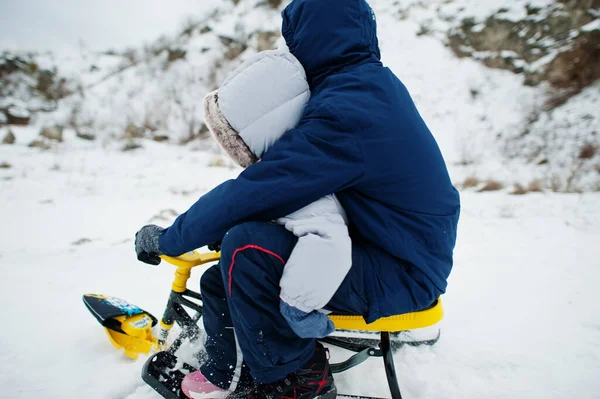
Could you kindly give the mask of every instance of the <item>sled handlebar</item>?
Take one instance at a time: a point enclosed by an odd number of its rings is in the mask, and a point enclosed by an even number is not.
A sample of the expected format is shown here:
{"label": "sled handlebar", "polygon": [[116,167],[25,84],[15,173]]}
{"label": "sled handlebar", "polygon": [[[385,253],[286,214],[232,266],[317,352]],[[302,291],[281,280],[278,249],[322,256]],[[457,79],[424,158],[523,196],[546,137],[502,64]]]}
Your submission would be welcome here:
{"label": "sled handlebar", "polygon": [[172,285],[172,290],[176,292],[182,293],[187,290],[186,286],[187,282],[191,275],[191,270],[193,267],[220,260],[220,252],[214,252],[200,253],[196,251],[191,251],[177,257],[173,257],[162,255],[160,257],[167,262],[177,267],[175,274],[175,278]]}
{"label": "sled handlebar", "polygon": [[218,261],[220,258],[220,252],[214,252],[200,253],[196,251],[191,251],[177,257],[173,257],[162,255],[160,257],[167,262],[175,266],[180,267],[192,268],[197,266],[211,262]]}

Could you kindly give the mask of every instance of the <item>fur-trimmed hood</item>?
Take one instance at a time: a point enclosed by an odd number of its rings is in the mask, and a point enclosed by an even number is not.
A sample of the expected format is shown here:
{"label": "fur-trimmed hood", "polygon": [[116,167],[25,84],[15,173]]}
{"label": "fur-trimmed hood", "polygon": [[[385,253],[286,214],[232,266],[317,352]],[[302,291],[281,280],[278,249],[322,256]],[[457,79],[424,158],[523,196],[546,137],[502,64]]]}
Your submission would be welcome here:
{"label": "fur-trimmed hood", "polygon": [[258,53],[245,62],[232,73],[217,91],[209,93],[204,100],[205,121],[212,134],[220,145],[239,166],[246,167],[258,161],[269,148],[288,130],[296,126],[310,97],[310,90],[303,67],[291,53],[283,50],[272,50]]}

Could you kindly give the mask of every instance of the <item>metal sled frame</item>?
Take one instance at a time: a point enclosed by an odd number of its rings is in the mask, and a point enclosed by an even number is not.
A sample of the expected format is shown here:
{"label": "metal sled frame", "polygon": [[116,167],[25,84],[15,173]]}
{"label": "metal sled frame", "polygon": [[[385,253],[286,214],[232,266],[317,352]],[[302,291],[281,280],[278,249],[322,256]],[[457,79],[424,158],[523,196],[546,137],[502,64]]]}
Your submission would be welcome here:
{"label": "metal sled frame", "polygon": [[[392,399],[402,399],[397,377],[393,355],[393,350],[401,347],[405,345],[414,346],[426,345],[430,346],[435,344],[439,339],[440,335],[439,331],[436,337],[430,340],[420,341],[412,341],[408,342],[400,340],[394,342],[390,337],[397,337],[401,332],[393,333],[385,331],[381,331],[379,340],[373,340],[373,345],[365,345],[364,339],[352,339],[336,337],[327,337],[319,340],[329,345],[333,345],[357,353],[344,361],[330,365],[332,373],[341,373],[362,363],[371,357],[382,357],[389,387],[391,393]],[[381,399],[367,396],[345,395],[338,395],[338,397],[347,398]]]}
{"label": "metal sled frame", "polygon": [[[150,357],[143,367],[142,374],[143,380],[162,396],[168,399],[181,399],[186,398],[180,390],[181,382],[187,372],[195,371],[194,367],[184,363],[178,363],[175,353],[185,339],[194,340],[200,333],[198,322],[202,315],[202,305],[194,301],[202,302],[202,296],[198,293],[187,289],[186,285],[193,267],[220,260],[220,253],[207,253],[201,254],[193,251],[177,258],[162,256],[164,260],[176,266],[175,278],[165,311],[160,324],[159,344],[164,345],[171,328],[176,322],[183,330],[166,351],[159,352]],[[399,336],[401,332],[413,329],[427,327],[439,322],[443,316],[442,301],[438,299],[431,307],[422,311],[378,319],[373,323],[367,325],[362,316],[328,315],[334,323],[337,331],[343,330],[367,332],[375,336],[379,335],[378,339],[361,339],[330,336],[320,340],[325,344],[333,345],[356,353],[343,362],[331,364],[332,373],[340,373],[361,364],[370,357],[382,357],[392,399],[402,399],[395,369],[392,349],[406,345],[414,346],[435,344],[439,338],[439,334],[433,339],[425,341],[405,342]],[[374,397],[338,394],[338,398],[379,399]],[[191,316],[185,308],[195,311],[195,315]]]}

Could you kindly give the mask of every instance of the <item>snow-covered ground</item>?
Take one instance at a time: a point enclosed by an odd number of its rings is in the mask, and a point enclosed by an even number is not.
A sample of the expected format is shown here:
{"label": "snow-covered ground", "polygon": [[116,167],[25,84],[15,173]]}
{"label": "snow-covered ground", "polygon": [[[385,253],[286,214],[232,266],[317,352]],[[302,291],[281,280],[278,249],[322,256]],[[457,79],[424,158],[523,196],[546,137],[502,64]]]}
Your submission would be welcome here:
{"label": "snow-covered ground", "polygon": [[[149,222],[168,225],[174,214],[186,210],[199,196],[223,180],[235,176],[240,170],[211,166],[219,156],[210,148],[196,148],[147,143],[145,149],[124,153],[110,146],[105,148],[75,139],[69,131],[62,146],[46,152],[26,148],[27,136],[38,132],[19,129],[17,145],[0,147],[0,162],[8,162],[13,167],[0,170],[0,310],[4,324],[0,332],[0,398],[159,399],[157,395],[139,377],[144,358],[134,362],[112,347],[100,326],[82,304],[81,294],[100,293],[122,297],[160,316],[168,294],[173,271],[171,265],[149,266],[136,261],[132,239],[138,228]],[[455,267],[444,300],[446,312],[440,342],[432,348],[405,348],[396,353],[397,371],[405,398],[595,398],[600,393],[600,305],[596,294],[600,281],[600,195],[543,193],[515,196],[499,193],[464,192]],[[389,396],[380,359],[375,359],[337,378],[340,392]],[[190,283],[195,287],[199,275],[194,275]]]}

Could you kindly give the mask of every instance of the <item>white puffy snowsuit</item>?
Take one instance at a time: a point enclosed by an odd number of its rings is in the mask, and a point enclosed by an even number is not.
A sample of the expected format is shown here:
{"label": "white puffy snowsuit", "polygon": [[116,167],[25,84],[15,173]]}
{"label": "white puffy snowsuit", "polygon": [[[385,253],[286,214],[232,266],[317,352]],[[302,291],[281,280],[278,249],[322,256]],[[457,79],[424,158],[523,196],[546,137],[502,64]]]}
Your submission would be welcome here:
{"label": "white puffy snowsuit", "polygon": [[[221,146],[236,163],[244,168],[260,160],[264,153],[287,131],[296,126],[310,97],[310,90],[303,67],[291,53],[281,50],[261,52],[249,59],[233,72],[217,91],[208,94],[205,99],[205,120],[211,132]],[[323,308],[333,296],[351,267],[352,259],[352,249],[344,210],[334,195],[328,195],[301,209],[276,221],[298,237],[298,242],[286,264],[280,284],[280,298],[287,304],[307,313]]]}

